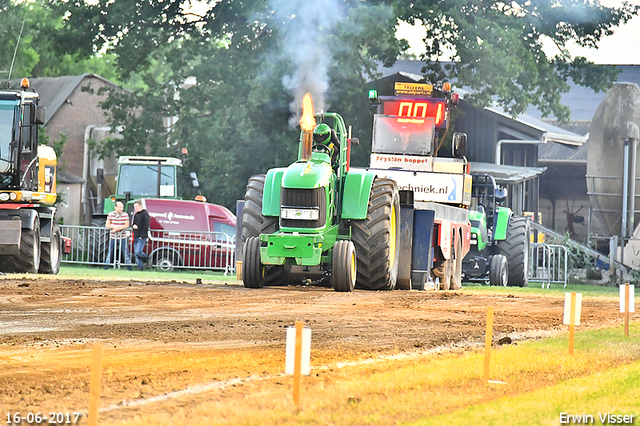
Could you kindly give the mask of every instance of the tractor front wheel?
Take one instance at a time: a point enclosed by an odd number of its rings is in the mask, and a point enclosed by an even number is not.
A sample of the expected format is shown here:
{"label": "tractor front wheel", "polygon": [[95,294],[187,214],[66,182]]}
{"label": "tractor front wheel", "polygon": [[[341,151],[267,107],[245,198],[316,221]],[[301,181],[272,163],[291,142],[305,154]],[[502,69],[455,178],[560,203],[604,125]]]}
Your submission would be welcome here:
{"label": "tractor front wheel", "polygon": [[352,221],[352,241],[356,249],[357,269],[356,287],[373,290],[394,290],[396,283],[399,265],[398,252],[400,233],[400,217],[399,194],[396,182],[389,179],[381,179],[375,178],[371,189],[367,215],[366,219]]}
{"label": "tractor front wheel", "polygon": [[350,241],[340,240],[334,246],[332,256],[332,265],[331,284],[335,291],[342,292],[349,292],[353,291],[355,286],[357,265],[356,264],[356,254],[354,244]]}
{"label": "tractor front wheel", "polygon": [[261,262],[260,253],[260,241],[258,237],[248,237],[244,245],[243,252],[243,258],[242,279],[245,287],[250,288],[262,288],[265,284],[265,269]]}
{"label": "tractor front wheel", "polygon": [[502,255],[496,255],[492,257],[490,265],[490,286],[508,286],[508,266],[506,257]]}
{"label": "tractor front wheel", "polygon": [[[261,234],[271,234],[275,232],[279,229],[278,217],[262,216],[263,195],[266,176],[262,174],[251,176],[248,182],[245,194],[242,221],[242,243],[253,237],[257,237]],[[290,284],[291,278],[290,265],[273,265],[265,266],[264,279],[264,284],[255,288],[260,288],[265,285],[269,286],[286,285]],[[243,263],[243,270],[245,266]]]}

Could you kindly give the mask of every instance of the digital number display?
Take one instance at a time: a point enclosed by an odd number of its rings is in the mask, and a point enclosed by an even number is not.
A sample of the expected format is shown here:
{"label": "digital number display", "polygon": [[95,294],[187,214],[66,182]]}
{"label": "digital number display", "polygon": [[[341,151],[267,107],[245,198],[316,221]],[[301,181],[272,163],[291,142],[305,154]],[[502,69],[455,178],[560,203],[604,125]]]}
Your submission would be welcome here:
{"label": "digital number display", "polygon": [[422,100],[401,100],[385,101],[383,104],[383,115],[398,116],[398,122],[405,122],[418,123],[423,122],[424,117],[434,118],[436,126],[440,126],[445,121],[445,103],[440,101],[420,99]]}

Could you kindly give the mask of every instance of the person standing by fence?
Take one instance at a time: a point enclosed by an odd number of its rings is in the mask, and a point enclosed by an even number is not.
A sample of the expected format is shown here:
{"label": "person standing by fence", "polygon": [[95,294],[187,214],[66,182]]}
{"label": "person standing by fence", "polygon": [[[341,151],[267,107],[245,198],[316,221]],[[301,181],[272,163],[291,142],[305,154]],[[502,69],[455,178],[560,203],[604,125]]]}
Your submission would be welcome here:
{"label": "person standing by fence", "polygon": [[135,212],[133,218],[133,227],[132,225],[134,240],[134,252],[137,262],[138,270],[142,271],[144,269],[144,265],[149,259],[149,255],[144,253],[144,249],[148,240],[149,220],[149,214],[144,208],[141,200],[136,200],[134,203],[134,208]]}
{"label": "person standing by fence", "polygon": [[124,210],[124,205],[121,201],[117,201],[115,205],[115,211],[108,213],[106,224],[105,226],[111,230],[107,261],[104,269],[108,269],[114,262],[114,257],[119,258],[121,253],[125,253],[125,260],[128,270],[131,270],[129,248],[127,243],[128,241],[129,216]]}

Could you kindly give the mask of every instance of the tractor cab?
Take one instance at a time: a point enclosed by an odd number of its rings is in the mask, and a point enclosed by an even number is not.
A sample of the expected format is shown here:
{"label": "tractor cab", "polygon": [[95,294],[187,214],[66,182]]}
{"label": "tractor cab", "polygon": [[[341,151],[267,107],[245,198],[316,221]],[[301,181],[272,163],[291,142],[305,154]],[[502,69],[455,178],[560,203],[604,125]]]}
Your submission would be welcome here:
{"label": "tractor cab", "polygon": [[399,122],[398,117],[375,114],[374,121],[372,145],[372,153],[387,154],[429,156],[434,154],[436,133],[435,126],[435,120],[429,117],[419,121],[413,122],[409,120],[406,122]]}

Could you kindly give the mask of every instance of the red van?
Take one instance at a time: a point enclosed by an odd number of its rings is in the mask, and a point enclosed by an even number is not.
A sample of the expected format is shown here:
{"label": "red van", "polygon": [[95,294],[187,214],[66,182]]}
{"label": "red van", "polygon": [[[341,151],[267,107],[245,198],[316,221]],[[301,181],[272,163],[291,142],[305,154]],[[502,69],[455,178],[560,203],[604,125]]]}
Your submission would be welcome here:
{"label": "red van", "polygon": [[145,251],[151,256],[152,264],[162,270],[168,271],[181,267],[209,269],[222,269],[229,270],[235,266],[235,256],[236,216],[224,206],[204,202],[183,200],[149,198],[141,200],[150,217],[149,239]]}

